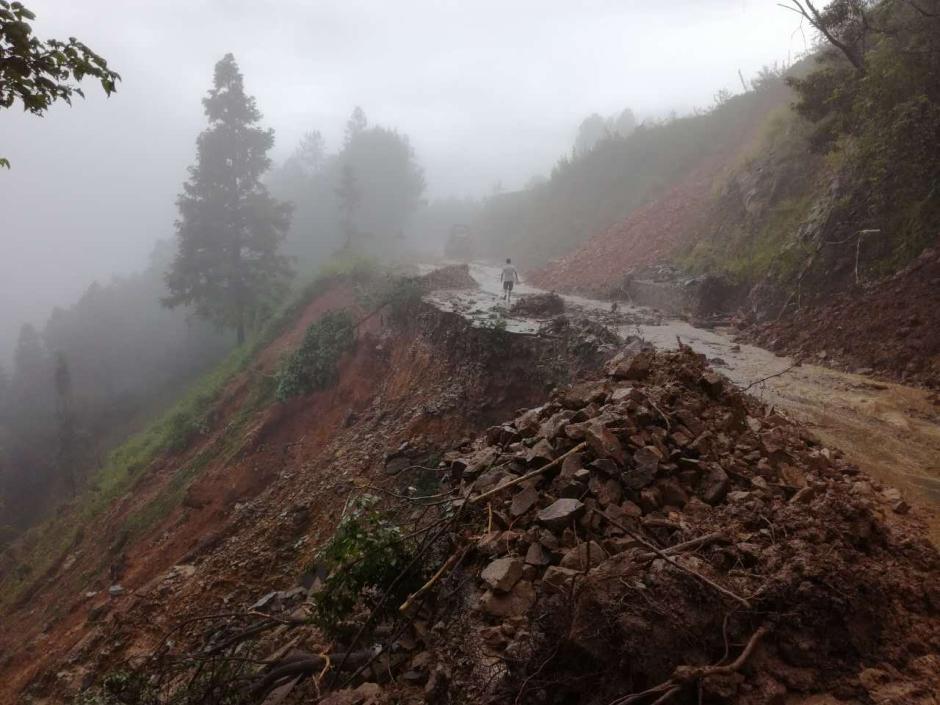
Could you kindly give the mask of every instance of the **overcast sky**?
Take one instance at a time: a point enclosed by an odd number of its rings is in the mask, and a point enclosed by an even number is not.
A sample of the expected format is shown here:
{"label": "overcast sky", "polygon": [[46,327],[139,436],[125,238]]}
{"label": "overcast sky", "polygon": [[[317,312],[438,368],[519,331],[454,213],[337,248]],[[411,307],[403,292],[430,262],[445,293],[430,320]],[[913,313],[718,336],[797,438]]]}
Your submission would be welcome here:
{"label": "overcast sky", "polygon": [[0,360],[22,321],[41,325],[53,305],[69,305],[91,281],[139,269],[155,239],[172,236],[176,197],[194,152],[194,140],[204,123],[200,100],[210,84],[214,61],[233,51],[268,125],[276,130],[275,158],[286,156],[304,131],[318,128],[335,149],[352,106],[362,105],[371,122],[394,127],[409,135],[426,172],[430,196],[483,194],[499,181],[509,190],[546,171],[571,145],[578,122],[593,111],[608,115],[629,106],[642,118],[710,106],[718,89],[739,90],[738,69],[749,77],[765,64],[789,61],[807,48],[794,16],[766,0],[433,0],[27,0],[38,16],[35,27],[40,38],[76,36],[106,57],[124,79],[110,100],[89,83],[87,100],[55,108],[42,120],[16,111],[0,111],[0,155],[10,158],[14,169],[0,173]]}

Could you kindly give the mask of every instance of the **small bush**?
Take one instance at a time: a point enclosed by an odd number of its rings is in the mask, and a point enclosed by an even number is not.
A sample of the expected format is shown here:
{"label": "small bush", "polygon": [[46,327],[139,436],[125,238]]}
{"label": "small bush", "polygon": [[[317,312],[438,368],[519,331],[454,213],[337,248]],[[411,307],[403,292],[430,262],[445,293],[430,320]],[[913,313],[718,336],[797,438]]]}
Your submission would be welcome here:
{"label": "small bush", "polygon": [[333,383],[336,377],[338,360],[343,353],[351,347],[354,341],[354,323],[348,312],[330,312],[307,329],[300,347],[285,360],[277,376],[276,397],[281,401],[315,390],[324,388]]}
{"label": "small bush", "polygon": [[322,589],[314,598],[315,612],[314,621],[327,632],[334,633],[341,622],[349,617],[356,605],[363,601],[368,608],[376,608],[383,599],[381,614],[392,614],[421,583],[421,571],[418,567],[407,568],[414,558],[414,543],[404,539],[401,529],[376,508],[378,501],[374,496],[366,495],[358,500],[351,511],[341,522],[333,536],[318,555],[318,560],[330,573]]}

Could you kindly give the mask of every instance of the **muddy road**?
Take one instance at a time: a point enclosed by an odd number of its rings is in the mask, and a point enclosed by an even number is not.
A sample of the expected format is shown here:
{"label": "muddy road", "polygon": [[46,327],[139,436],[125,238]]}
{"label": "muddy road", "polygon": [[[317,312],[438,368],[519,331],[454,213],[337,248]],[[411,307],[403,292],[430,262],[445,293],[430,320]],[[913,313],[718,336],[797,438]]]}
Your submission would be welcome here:
{"label": "muddy road", "polygon": [[[660,316],[657,312],[619,304],[617,312],[611,311],[611,303],[574,296],[564,296],[567,313],[586,315],[625,335],[638,335],[659,348],[676,348],[678,340],[710,358],[714,367],[738,385],[804,423],[825,445],[841,449],[854,464],[889,487],[897,487],[927,525],[934,544],[940,545],[940,405],[931,401],[925,390],[879,381],[810,364],[794,366],[792,360],[754,346],[735,343],[731,330],[697,328],[685,322]],[[517,333],[536,334],[544,320],[512,315],[501,300],[500,268],[479,264],[470,265],[470,274],[480,285],[480,289],[437,291],[427,299],[444,310],[457,312],[480,325],[505,325],[506,330]],[[523,283],[515,288],[514,296],[544,292]]]}

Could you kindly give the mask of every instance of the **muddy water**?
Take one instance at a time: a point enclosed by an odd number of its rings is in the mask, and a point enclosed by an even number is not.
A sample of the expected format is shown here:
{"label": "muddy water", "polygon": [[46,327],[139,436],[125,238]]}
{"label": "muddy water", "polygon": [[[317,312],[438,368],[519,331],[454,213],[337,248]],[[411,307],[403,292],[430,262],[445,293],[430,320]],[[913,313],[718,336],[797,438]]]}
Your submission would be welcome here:
{"label": "muddy water", "polygon": [[[940,546],[940,406],[931,403],[925,391],[807,364],[794,367],[776,377],[770,377],[790,368],[793,361],[752,345],[736,345],[729,330],[704,330],[679,320],[663,318],[651,310],[621,306],[616,314],[611,312],[611,303],[573,296],[564,296],[569,312],[580,312],[604,323],[622,335],[639,335],[660,349],[676,348],[678,340],[710,358],[716,368],[739,386],[749,388],[749,392],[805,423],[826,445],[841,449],[849,459],[873,477],[890,486],[897,487],[928,525],[932,540]],[[428,300],[443,309],[457,312],[480,325],[491,325],[502,318],[508,331],[531,334],[537,332],[542,321],[510,315],[502,302],[498,268],[474,263],[470,274],[480,285],[480,289],[435,292]],[[518,284],[513,294],[541,293],[537,288]]]}

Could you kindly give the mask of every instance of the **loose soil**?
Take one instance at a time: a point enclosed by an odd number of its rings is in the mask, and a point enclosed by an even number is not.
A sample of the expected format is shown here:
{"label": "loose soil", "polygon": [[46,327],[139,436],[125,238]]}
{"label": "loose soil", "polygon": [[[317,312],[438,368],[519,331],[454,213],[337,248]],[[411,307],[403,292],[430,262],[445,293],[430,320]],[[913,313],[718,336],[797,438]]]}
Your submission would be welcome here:
{"label": "loose soil", "polygon": [[837,368],[862,371],[906,383],[940,390],[940,246],[926,251],[913,263],[888,279],[869,284],[857,291],[846,292],[825,303],[807,306],[778,321],[751,325],[744,332],[745,338],[780,353],[800,356]]}
{"label": "loose soil", "polygon": [[721,172],[725,159],[711,158],[683,178],[663,195],[638,208],[625,220],[591,239],[574,251],[526,275],[527,280],[540,288],[600,297],[605,297],[616,291],[630,272],[667,260],[704,224],[709,212],[715,180]]}

